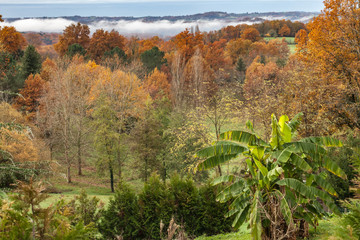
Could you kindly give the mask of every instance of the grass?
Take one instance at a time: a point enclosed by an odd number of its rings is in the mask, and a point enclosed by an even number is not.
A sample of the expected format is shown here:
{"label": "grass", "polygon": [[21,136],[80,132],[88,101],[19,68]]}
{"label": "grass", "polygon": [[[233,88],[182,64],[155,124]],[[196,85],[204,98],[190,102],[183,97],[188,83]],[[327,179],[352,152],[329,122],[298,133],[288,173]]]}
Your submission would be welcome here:
{"label": "grass", "polygon": [[264,37],[264,40],[268,42],[269,41],[275,39],[276,39],[280,40],[285,39],[286,43],[287,42],[290,52],[290,54],[294,54],[296,51],[296,47],[295,38],[293,37]]}
{"label": "grass", "polygon": [[[53,204],[53,205],[60,200],[63,199],[67,202],[73,200],[75,196],[79,195],[77,194],[50,194],[50,197],[43,201],[41,204],[42,207],[47,207]],[[89,194],[88,196],[89,198],[96,197],[101,201],[99,202],[103,202],[105,206],[107,206],[109,202],[112,195],[95,195]]]}
{"label": "grass", "polygon": [[[352,240],[357,240],[351,233],[351,229],[346,227],[342,225],[341,218],[335,215],[334,217],[322,220],[320,220],[318,225],[316,229],[311,226],[309,231],[310,235],[309,240],[345,240],[343,239]],[[245,225],[243,225],[238,232],[233,233],[223,234],[212,236],[206,237],[208,236],[202,236],[195,239],[197,240],[230,240],[234,239],[243,240],[250,240],[251,238],[249,231]]]}
{"label": "grass", "polygon": [[251,240],[251,237],[249,229],[247,229],[247,227],[245,224],[240,227],[239,231],[233,233],[223,234],[212,236],[202,236],[195,239],[196,240],[231,240],[235,239],[240,240]]}

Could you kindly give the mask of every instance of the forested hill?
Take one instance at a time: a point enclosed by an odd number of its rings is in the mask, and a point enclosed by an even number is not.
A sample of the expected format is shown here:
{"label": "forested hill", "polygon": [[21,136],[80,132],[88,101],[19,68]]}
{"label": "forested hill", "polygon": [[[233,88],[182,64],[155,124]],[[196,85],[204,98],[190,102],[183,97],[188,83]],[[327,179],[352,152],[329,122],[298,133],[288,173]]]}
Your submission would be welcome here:
{"label": "forested hill", "polygon": [[[181,21],[220,20],[227,21],[250,22],[261,22],[267,20],[273,20],[282,19],[294,21],[298,21],[306,23],[311,19],[320,13],[314,12],[303,12],[295,11],[293,12],[281,12],[249,13],[240,13],[240,14],[221,12],[209,12],[196,14],[192,15],[174,16],[162,16],[164,17],[157,16],[135,17],[102,17],[90,16],[86,17],[78,16],[70,16],[48,17],[37,18],[40,19],[55,19],[60,17],[69,20],[79,22],[85,24],[89,24],[102,21],[120,21],[118,20],[133,21],[140,20],[144,22],[153,22],[165,20],[173,22],[177,21]],[[7,18],[6,21],[11,22],[23,19],[25,18]]]}

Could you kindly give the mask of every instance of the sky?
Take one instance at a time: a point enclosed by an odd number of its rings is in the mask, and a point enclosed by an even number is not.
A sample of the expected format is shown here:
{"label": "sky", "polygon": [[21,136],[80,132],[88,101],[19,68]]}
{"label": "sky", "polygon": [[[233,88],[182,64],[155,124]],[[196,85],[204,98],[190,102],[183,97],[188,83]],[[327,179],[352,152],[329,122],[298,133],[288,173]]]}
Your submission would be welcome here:
{"label": "sky", "polygon": [[48,17],[71,16],[77,15],[84,16],[132,16],[136,17],[149,16],[187,15],[212,11],[222,11],[230,13],[263,12],[301,11],[314,12],[319,12],[323,7],[323,0],[226,0],[222,1],[208,0],[115,0],[0,0],[0,13],[4,18],[25,17]]}

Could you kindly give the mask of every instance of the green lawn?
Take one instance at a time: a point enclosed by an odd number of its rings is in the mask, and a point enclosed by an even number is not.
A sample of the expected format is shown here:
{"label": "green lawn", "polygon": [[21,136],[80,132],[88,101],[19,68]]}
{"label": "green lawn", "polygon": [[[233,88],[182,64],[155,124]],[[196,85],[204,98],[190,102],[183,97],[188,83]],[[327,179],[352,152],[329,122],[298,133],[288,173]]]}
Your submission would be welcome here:
{"label": "green lawn", "polygon": [[235,240],[233,239],[240,240],[251,240],[251,237],[250,232],[246,225],[244,225],[240,227],[239,231],[233,233],[223,234],[212,236],[207,236],[209,237],[203,236],[199,237],[194,240]]}
{"label": "green lawn", "polygon": [[[341,218],[336,216],[328,219],[320,220],[318,225],[316,229],[310,226],[310,236],[309,240],[346,240],[344,239],[351,240],[356,240],[356,238],[351,235],[351,230],[341,225]],[[251,238],[249,231],[245,225],[243,225],[238,232],[234,233],[223,234],[212,236],[207,237],[203,236],[196,238],[196,240],[234,240],[232,239],[241,240],[250,240]]]}
{"label": "green lawn", "polygon": [[[41,204],[42,207],[47,207],[51,205],[51,204],[56,205],[54,204],[60,200],[60,199],[64,199],[67,202],[73,200],[75,196],[79,195],[77,194],[50,194],[50,197],[48,198],[44,201]],[[106,207],[110,199],[113,195],[97,195],[89,194],[88,197],[91,198],[95,196],[96,197],[101,200],[99,201],[102,202],[103,202]]]}
{"label": "green lawn", "polygon": [[285,40],[288,44],[288,46],[290,50],[290,54],[294,54],[296,51],[296,47],[295,38],[293,37],[264,37],[264,40],[268,42],[269,41],[275,39],[280,40],[280,41],[285,38]]}

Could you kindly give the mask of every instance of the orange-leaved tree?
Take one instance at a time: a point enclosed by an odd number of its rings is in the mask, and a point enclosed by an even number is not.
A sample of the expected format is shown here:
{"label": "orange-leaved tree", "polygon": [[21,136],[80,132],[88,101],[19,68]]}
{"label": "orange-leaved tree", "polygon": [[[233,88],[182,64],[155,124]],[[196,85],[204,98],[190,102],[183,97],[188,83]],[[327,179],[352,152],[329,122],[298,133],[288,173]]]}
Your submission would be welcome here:
{"label": "orange-leaved tree", "polygon": [[321,14],[310,22],[307,27],[309,34],[302,31],[297,35],[298,47],[298,55],[306,62],[312,66],[316,66],[316,70],[314,74],[317,76],[316,80],[322,83],[324,91],[332,91],[325,86],[335,86],[336,94],[331,94],[331,98],[327,98],[327,103],[322,106],[324,114],[334,122],[340,125],[346,125],[352,128],[360,128],[360,113],[359,109],[360,105],[360,33],[358,30],[360,27],[360,15],[359,2],[356,0],[324,0],[325,8]]}
{"label": "orange-leaved tree", "polygon": [[30,74],[28,78],[25,80],[25,84],[23,89],[20,92],[21,96],[17,97],[14,106],[18,109],[23,111],[26,113],[28,118],[33,120],[38,109],[40,97],[42,96],[43,90],[46,85],[45,81],[43,80],[39,74],[34,75]]}
{"label": "orange-leaved tree", "polygon": [[89,45],[90,41],[90,36],[89,38],[90,31],[89,27],[85,24],[77,23],[76,25],[74,24],[69,25],[71,26],[66,27],[62,34],[59,38],[59,42],[54,45],[55,50],[59,53],[60,57],[66,54],[70,45],[77,44],[81,45],[84,49],[87,49]]}
{"label": "orange-leaved tree", "polygon": [[15,54],[18,51],[22,49],[26,45],[26,41],[25,39],[20,32],[19,32],[13,27],[6,26],[0,29],[0,42],[5,51]]}

